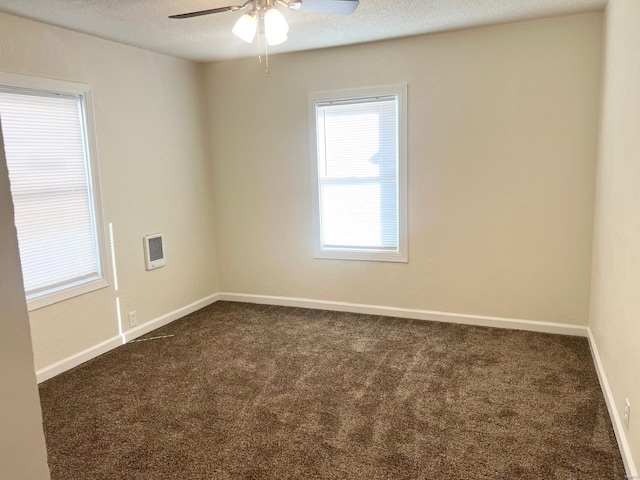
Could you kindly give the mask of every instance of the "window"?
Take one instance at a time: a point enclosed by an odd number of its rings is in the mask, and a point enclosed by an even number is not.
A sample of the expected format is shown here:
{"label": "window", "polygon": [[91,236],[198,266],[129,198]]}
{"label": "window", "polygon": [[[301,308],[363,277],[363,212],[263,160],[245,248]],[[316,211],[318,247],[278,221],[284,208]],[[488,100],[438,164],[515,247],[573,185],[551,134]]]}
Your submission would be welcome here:
{"label": "window", "polygon": [[5,74],[0,74],[0,114],[11,187],[27,303],[30,311],[108,285],[105,277],[105,257],[102,250],[102,228],[94,147],[88,120],[88,86]]}
{"label": "window", "polygon": [[309,95],[311,152],[314,195],[314,252],[316,258],[407,262],[406,164],[406,98],[407,86],[393,87]]}

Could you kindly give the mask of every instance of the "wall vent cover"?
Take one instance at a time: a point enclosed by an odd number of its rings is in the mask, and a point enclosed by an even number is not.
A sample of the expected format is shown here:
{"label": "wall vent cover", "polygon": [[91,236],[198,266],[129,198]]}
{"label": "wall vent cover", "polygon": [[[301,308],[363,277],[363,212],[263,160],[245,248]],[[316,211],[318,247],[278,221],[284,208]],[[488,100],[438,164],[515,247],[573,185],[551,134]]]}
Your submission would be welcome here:
{"label": "wall vent cover", "polygon": [[152,270],[164,266],[166,262],[163,239],[163,233],[157,233],[144,236],[144,248],[145,254],[146,270]]}

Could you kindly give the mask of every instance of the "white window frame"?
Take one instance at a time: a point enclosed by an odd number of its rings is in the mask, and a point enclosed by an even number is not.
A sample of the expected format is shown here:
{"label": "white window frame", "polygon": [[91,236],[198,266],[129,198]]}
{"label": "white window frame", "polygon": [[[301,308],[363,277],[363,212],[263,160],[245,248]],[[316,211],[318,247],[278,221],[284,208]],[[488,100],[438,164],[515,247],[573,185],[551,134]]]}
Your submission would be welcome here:
{"label": "white window frame", "polygon": [[0,72],[0,86],[7,89],[13,88],[27,90],[80,96],[84,114],[84,127],[86,138],[86,154],[88,158],[87,166],[89,173],[89,187],[95,225],[95,234],[99,259],[100,277],[90,281],[78,284],[71,284],[67,287],[50,293],[42,293],[27,299],[28,310],[31,311],[109,286],[109,264],[107,257],[105,229],[102,206],[97,149],[96,145],[92,93],[90,85],[86,84],[6,73]]}
{"label": "white window frame", "polygon": [[[314,258],[321,259],[330,259],[393,262],[408,262],[407,179],[407,84],[312,93],[308,97],[309,132],[310,144],[311,172],[313,215],[313,240]],[[323,249],[321,243],[321,223],[318,169],[318,155],[317,108],[318,104],[334,101],[338,102],[344,101],[370,99],[391,96],[396,96],[398,100],[398,248],[397,252],[361,250],[355,248],[343,249]]]}

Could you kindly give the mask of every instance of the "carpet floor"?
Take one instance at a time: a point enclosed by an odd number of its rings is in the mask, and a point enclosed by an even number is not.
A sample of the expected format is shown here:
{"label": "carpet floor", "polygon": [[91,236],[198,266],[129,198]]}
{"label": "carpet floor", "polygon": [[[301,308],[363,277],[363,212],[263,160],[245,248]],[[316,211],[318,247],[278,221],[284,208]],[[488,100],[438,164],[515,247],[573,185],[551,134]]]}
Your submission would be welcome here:
{"label": "carpet floor", "polygon": [[585,338],[304,309],[219,302],[151,333],[40,385],[40,392],[52,480],[332,479],[514,480],[625,479],[624,468]]}

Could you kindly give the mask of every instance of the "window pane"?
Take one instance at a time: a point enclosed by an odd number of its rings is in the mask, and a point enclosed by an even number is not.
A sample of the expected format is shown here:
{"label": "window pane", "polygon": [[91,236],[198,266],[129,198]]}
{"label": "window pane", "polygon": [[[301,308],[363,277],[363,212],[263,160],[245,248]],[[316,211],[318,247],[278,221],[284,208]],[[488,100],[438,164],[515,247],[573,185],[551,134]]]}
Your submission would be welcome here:
{"label": "window pane", "polygon": [[0,91],[0,110],[10,181],[15,210],[15,217],[26,292],[28,297],[100,277],[94,219],[92,206],[82,102],[80,97],[41,94],[36,92],[18,93],[11,91]]}
{"label": "window pane", "polygon": [[326,246],[343,247],[380,247],[382,236],[380,202],[380,183],[364,183],[359,185],[355,184],[339,185],[326,184],[322,186],[321,194],[323,199],[323,219],[322,244]]}
{"label": "window pane", "polygon": [[358,100],[336,104],[321,104],[317,106],[318,151],[318,175],[320,202],[321,248],[335,248],[395,251],[399,250],[398,205],[398,117],[397,96],[366,101]]}

